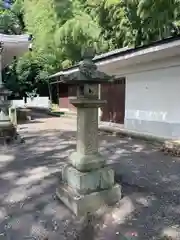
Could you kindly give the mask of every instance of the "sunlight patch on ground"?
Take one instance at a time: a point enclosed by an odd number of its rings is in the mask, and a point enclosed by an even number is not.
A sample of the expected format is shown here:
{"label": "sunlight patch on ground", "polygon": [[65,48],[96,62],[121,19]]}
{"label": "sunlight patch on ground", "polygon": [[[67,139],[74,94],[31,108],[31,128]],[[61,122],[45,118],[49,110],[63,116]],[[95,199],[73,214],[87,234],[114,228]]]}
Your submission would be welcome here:
{"label": "sunlight patch on ground", "polygon": [[180,139],[176,140],[174,140],[171,142],[178,144],[180,144]]}
{"label": "sunlight patch on ground", "polygon": [[53,186],[56,184],[56,180],[54,179],[50,179],[52,180],[43,180],[43,182],[38,184],[32,185],[23,186],[17,187],[11,190],[4,199],[3,202],[6,203],[11,204],[23,201],[31,197],[35,196],[39,196],[42,194],[44,194],[46,188]]}
{"label": "sunlight patch on ground", "polygon": [[119,154],[116,154],[116,151],[115,153],[111,155],[110,159],[108,159],[109,164],[111,160],[113,162],[118,159],[119,159]]}
{"label": "sunlight patch on ground", "polygon": [[16,179],[18,175],[18,173],[17,172],[9,171],[1,174],[1,178],[5,180],[10,180],[11,181]]}
{"label": "sunlight patch on ground", "polygon": [[5,203],[11,204],[22,201],[26,199],[28,195],[27,194],[25,186],[24,189],[22,186],[18,188],[15,188],[9,192],[4,200]]}
{"label": "sunlight patch on ground", "polygon": [[7,214],[7,213],[5,208],[1,207],[0,210],[0,220],[3,220]]}
{"label": "sunlight patch on ground", "polygon": [[[113,138],[106,140],[108,139],[104,140],[101,140],[101,144],[105,145],[103,144],[105,144],[109,146],[111,145],[114,146],[114,136]],[[119,143],[117,144],[128,144],[128,140],[123,140],[118,138],[118,141],[115,141]],[[105,135],[106,137],[108,136],[106,135]],[[109,141],[110,140],[112,141]]]}
{"label": "sunlight patch on ground", "polygon": [[172,214],[172,212],[175,212],[176,214],[180,214],[180,205],[175,205],[177,206],[171,206],[167,208],[169,213]]}
{"label": "sunlight patch on ground", "polygon": [[47,177],[53,173],[57,172],[57,170],[51,169],[50,169],[47,167],[37,167],[37,168],[26,170],[24,173],[24,177],[19,178],[16,182],[16,185],[22,185],[31,184],[43,179],[46,177]]}
{"label": "sunlight patch on ground", "polygon": [[0,157],[0,168],[3,168],[4,167],[14,160],[14,156],[12,155],[5,154],[7,155],[5,155],[1,154]]}
{"label": "sunlight patch on ground", "polygon": [[134,205],[132,201],[129,197],[125,197],[121,202],[120,206],[119,207],[114,209],[112,213],[113,222],[116,224],[121,224],[125,222],[128,216],[132,214],[135,209]]}
{"label": "sunlight patch on ground", "polygon": [[[52,146],[51,147],[49,143],[48,146],[42,145],[43,146],[38,146],[38,144],[37,144],[33,147],[29,147],[29,151],[32,151],[32,153],[35,152],[36,154],[40,154],[46,152],[52,151]],[[57,144],[59,145],[55,145],[53,148],[55,150],[63,150],[68,148],[69,146],[69,144]]]}
{"label": "sunlight patch on ground", "polygon": [[162,181],[167,183],[170,182],[171,183],[173,181],[179,181],[179,179],[180,177],[176,175],[171,175],[167,177],[165,176],[163,176],[161,177]]}
{"label": "sunlight patch on ground", "polygon": [[119,155],[128,154],[131,152],[127,150],[122,148],[112,148],[112,150],[108,148],[106,149],[114,153],[114,155],[119,156]]}
{"label": "sunlight patch on ground", "polygon": [[115,150],[115,153],[118,154],[130,153],[131,152],[124,149],[120,148],[122,149],[119,148]]}
{"label": "sunlight patch on ground", "polygon": [[138,197],[136,198],[136,202],[144,206],[145,207],[147,207],[151,205],[152,201],[156,200],[156,198],[152,196],[148,196],[144,197]]}
{"label": "sunlight patch on ground", "polygon": [[134,145],[133,148],[133,152],[140,152],[144,150],[144,145]]}
{"label": "sunlight patch on ground", "polygon": [[26,195],[30,197],[32,197],[34,195],[40,196],[38,195],[43,194],[44,194],[45,190],[49,187],[54,186],[54,184],[57,182],[53,179],[51,180],[43,180],[43,182],[38,184],[31,185],[26,188]]}
{"label": "sunlight patch on ground", "polygon": [[74,149],[67,149],[67,150],[61,153],[60,156],[61,159],[67,157],[73,152],[74,152]]}

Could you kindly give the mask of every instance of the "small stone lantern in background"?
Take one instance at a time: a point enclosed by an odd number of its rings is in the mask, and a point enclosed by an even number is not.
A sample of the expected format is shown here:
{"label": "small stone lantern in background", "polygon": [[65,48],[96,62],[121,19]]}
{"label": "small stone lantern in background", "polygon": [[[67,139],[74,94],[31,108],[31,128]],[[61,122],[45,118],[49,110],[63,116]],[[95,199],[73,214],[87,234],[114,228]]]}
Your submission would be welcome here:
{"label": "small stone lantern in background", "polygon": [[76,151],[70,155],[68,164],[63,168],[61,182],[57,189],[57,195],[63,203],[64,202],[77,216],[85,216],[88,212],[92,213],[99,209],[101,206],[106,205],[113,204],[119,201],[121,197],[121,186],[114,183],[114,171],[106,165],[106,159],[98,152],[98,108],[104,105],[107,102],[104,100],[100,100],[98,94],[98,85],[104,83],[110,82],[113,78],[104,73],[97,70],[97,66],[92,60],[94,56],[89,49],[84,55],[84,60],[80,63],[78,71],[65,74],[60,76],[61,82],[65,84],[77,86],[77,97],[69,100],[77,109],[77,142]]}
{"label": "small stone lantern in background", "polygon": [[16,128],[15,127],[12,123],[9,116],[9,108],[11,103],[10,102],[8,99],[8,97],[11,93],[11,91],[7,90],[4,86],[4,85],[2,81],[2,71],[1,64],[2,60],[3,44],[4,43],[0,42],[0,143],[9,143],[13,140],[17,138]]}

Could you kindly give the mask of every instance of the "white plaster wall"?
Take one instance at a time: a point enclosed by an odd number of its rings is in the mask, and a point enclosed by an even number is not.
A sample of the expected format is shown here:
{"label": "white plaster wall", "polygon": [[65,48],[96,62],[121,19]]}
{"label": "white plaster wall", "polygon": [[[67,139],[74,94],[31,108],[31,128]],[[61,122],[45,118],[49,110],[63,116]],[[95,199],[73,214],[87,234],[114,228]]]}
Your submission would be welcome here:
{"label": "white plaster wall", "polygon": [[38,97],[37,95],[37,97],[30,99],[32,98],[27,98],[27,102],[25,105],[25,100],[24,98],[20,100],[12,100],[11,102],[11,106],[14,107],[27,107],[34,108],[32,107],[41,108],[49,109],[51,106],[50,102],[49,97]]}
{"label": "white plaster wall", "polygon": [[126,97],[125,128],[141,132],[146,132],[152,134],[156,136],[172,138],[180,137],[180,66],[174,66],[163,68],[158,69],[158,65],[154,70],[145,71],[141,70],[140,72],[132,73],[126,76]]}

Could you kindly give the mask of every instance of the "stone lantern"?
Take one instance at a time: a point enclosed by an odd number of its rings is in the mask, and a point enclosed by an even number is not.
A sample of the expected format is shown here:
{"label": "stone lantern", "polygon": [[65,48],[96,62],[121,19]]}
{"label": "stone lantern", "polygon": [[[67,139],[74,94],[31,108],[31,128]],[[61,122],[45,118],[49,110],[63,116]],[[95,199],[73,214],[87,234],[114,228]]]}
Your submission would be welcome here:
{"label": "stone lantern", "polygon": [[93,62],[94,55],[89,50],[84,56],[84,60],[79,65],[78,71],[72,73],[61,75],[60,79],[62,83],[76,86],[77,90],[77,96],[69,100],[77,109],[77,142],[76,151],[69,156],[68,163],[63,169],[61,180],[56,192],[59,199],[76,214],[74,215],[83,216],[90,212],[91,214],[104,205],[110,205],[119,201],[121,197],[121,186],[114,182],[114,171],[106,165],[106,159],[98,152],[98,108],[105,104],[106,100],[100,100],[98,96],[98,85],[104,83],[110,82],[113,78],[104,73],[97,70],[97,66]]}
{"label": "stone lantern", "polygon": [[10,102],[8,99],[8,97],[11,93],[10,91],[5,88],[3,83],[2,80],[1,57],[1,56],[3,49],[3,44],[4,43],[0,42],[0,143],[9,143],[17,138],[16,128],[15,127],[12,123],[9,116],[9,107],[11,103]]}

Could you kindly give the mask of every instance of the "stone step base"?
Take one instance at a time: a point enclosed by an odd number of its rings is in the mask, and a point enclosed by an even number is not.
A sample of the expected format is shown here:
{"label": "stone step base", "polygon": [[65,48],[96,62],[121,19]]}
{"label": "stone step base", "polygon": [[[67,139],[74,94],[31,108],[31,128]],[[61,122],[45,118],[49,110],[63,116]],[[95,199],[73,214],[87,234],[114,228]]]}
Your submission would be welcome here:
{"label": "stone step base", "polygon": [[62,117],[73,118],[73,119],[77,119],[77,113],[75,112],[70,111],[68,112],[64,112],[64,114],[62,114]]}
{"label": "stone step base", "polygon": [[49,115],[57,117],[70,118],[77,119],[77,113],[76,112],[72,112],[64,111],[66,112],[60,111],[56,111],[58,112],[49,112]]}
{"label": "stone step base", "polygon": [[56,191],[56,194],[59,199],[77,216],[85,216],[89,213],[94,213],[99,209],[102,207],[115,204],[120,201],[122,195],[121,192],[121,186],[117,184],[115,185],[111,188],[106,190],[94,192],[89,194],[83,195],[77,193],[70,187],[66,184],[65,184],[61,181]]}
{"label": "stone step base", "polygon": [[23,143],[24,141],[24,139],[20,137],[20,136],[17,132],[17,131],[16,127],[12,124],[8,125],[10,126],[0,126],[0,145],[12,144],[17,143]]}

